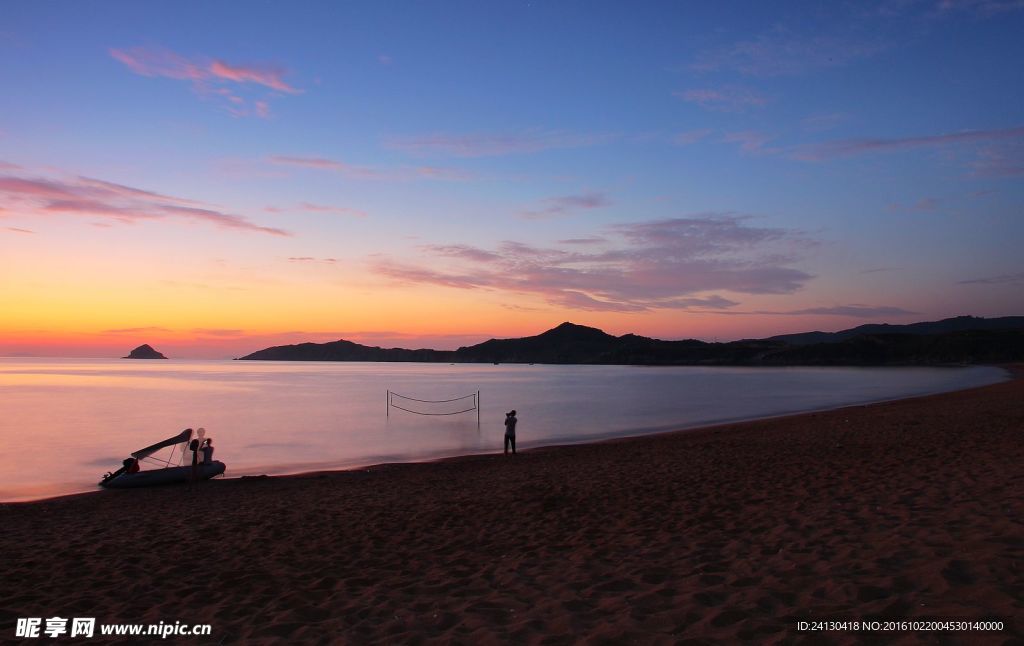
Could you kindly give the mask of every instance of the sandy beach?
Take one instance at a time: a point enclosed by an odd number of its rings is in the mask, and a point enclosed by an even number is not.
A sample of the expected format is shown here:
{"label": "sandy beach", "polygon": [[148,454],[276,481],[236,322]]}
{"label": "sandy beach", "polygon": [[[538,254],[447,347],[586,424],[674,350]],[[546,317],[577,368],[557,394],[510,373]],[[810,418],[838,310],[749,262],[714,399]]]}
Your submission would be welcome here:
{"label": "sandy beach", "polygon": [[[630,643],[781,642],[1018,643],[1024,639],[1024,379],[1010,381],[969,391],[639,438],[526,451],[515,456],[491,455],[300,476],[212,481],[193,487],[100,492],[38,502],[0,505],[0,636],[10,640],[19,617],[95,617],[98,623],[211,623],[212,636],[179,638],[180,643]],[[814,632],[798,630],[798,622],[871,620],[997,620],[1005,627],[998,632]]]}

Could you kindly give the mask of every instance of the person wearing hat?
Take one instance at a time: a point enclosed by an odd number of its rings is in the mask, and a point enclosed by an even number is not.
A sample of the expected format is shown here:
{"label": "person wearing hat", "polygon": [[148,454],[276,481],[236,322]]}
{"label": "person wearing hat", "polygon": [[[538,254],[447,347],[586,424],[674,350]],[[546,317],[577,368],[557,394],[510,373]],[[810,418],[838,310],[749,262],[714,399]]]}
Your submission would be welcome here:
{"label": "person wearing hat", "polygon": [[510,445],[513,454],[516,453],[515,441],[516,437],[516,428],[517,422],[516,411],[512,409],[506,416],[504,423],[505,427],[504,444],[504,452],[507,456]]}

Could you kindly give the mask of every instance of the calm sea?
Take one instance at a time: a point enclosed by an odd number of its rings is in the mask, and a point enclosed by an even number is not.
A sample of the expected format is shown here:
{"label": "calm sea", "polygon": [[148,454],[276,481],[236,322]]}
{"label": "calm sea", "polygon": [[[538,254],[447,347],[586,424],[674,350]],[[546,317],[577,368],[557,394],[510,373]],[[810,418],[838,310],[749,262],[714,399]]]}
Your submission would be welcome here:
{"label": "calm sea", "polygon": [[[7,457],[0,462],[0,501],[24,500],[91,490],[104,471],[116,469],[127,454],[190,427],[205,427],[229,476],[288,473],[501,450],[504,412],[518,410],[520,447],[576,442],[777,415],[980,386],[1007,378],[999,368],[722,368],[460,364],[77,360],[1,358],[0,363],[0,433]],[[476,410],[453,415],[418,415],[388,406],[388,390],[416,399],[441,400],[480,393],[479,427]],[[473,406],[473,397],[455,402],[428,404],[395,398],[393,403],[422,413],[446,413]]]}

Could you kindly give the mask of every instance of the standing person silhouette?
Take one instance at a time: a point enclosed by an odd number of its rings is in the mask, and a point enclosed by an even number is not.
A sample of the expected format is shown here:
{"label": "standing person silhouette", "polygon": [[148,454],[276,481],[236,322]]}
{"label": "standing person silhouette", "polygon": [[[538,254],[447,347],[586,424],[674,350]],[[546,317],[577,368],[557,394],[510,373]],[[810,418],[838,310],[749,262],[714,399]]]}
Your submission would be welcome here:
{"label": "standing person silhouette", "polygon": [[507,456],[510,445],[513,454],[516,454],[516,428],[517,422],[516,411],[512,410],[507,414],[504,422],[505,426],[504,445],[504,452]]}
{"label": "standing person silhouette", "polygon": [[191,468],[189,480],[191,484],[198,480],[198,466],[200,453],[204,445],[205,429],[201,427],[196,430],[196,436],[189,442],[188,447],[192,454],[191,459]]}
{"label": "standing person silhouette", "polygon": [[198,464],[198,458],[201,446],[201,443],[199,439],[192,439],[189,443],[188,448],[191,453],[191,467],[189,481],[191,484],[197,480]]}

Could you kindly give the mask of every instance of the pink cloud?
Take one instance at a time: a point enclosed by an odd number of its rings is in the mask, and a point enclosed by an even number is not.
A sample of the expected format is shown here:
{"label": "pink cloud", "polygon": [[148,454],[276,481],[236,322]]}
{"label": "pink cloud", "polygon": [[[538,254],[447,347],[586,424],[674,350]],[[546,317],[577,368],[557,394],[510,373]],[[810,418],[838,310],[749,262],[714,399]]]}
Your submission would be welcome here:
{"label": "pink cloud", "polygon": [[442,272],[423,267],[416,266],[398,262],[386,261],[376,261],[373,266],[373,270],[378,274],[400,283],[427,284],[464,289],[474,289],[487,286],[490,282],[487,276],[449,273]]}
{"label": "pink cloud", "polygon": [[53,213],[75,214],[97,216],[124,223],[146,220],[171,219],[206,222],[222,228],[252,231],[282,236],[291,235],[282,229],[260,226],[241,216],[203,207],[200,203],[97,179],[80,177],[69,180],[0,176],[0,193],[17,205],[20,212],[40,214]]}
{"label": "pink cloud", "polygon": [[[237,117],[252,115],[267,119],[270,114],[268,101],[264,98],[250,101],[238,94],[234,88],[241,89],[247,86],[258,86],[281,93],[297,94],[303,91],[284,81],[285,71],[277,66],[245,64],[231,64],[222,60],[201,58],[189,59],[166,49],[153,49],[141,47],[124,49],[110,48],[110,55],[137,74],[149,77],[160,77],[189,81],[194,91],[201,97],[216,97],[223,102],[224,109],[230,114]],[[230,84],[231,89],[224,84]]]}
{"label": "pink cloud", "polygon": [[700,216],[626,224],[609,228],[604,248],[589,252],[540,247],[512,241],[504,242],[494,250],[462,245],[424,245],[419,248],[430,256],[424,263],[378,259],[372,262],[374,272],[393,281],[406,284],[427,284],[460,289],[480,289],[537,295],[553,305],[593,311],[641,311],[655,309],[724,309],[738,303],[713,291],[723,290],[751,294],[787,294],[799,290],[812,276],[791,266],[797,259],[788,252],[800,236],[785,230],[750,226],[745,217],[729,214],[705,214]]}
{"label": "pink cloud", "polygon": [[29,179],[12,176],[0,176],[0,191],[9,195],[39,198],[51,200],[74,200],[79,198],[79,194],[72,189],[65,186],[60,183],[42,179]]}
{"label": "pink cloud", "polygon": [[198,202],[169,196],[153,192],[130,187],[123,185],[78,175],[77,180],[79,184],[93,188],[99,189],[110,194],[125,197],[170,201],[181,204],[199,204]]}
{"label": "pink cloud", "polygon": [[606,207],[610,205],[611,201],[604,193],[596,192],[585,193],[585,194],[554,197],[545,200],[546,206],[541,209],[522,212],[521,216],[527,219],[545,219],[568,215],[576,211]]}
{"label": "pink cloud", "polygon": [[15,227],[6,227],[6,230],[16,233],[27,234],[34,234],[35,232],[31,230]]}
{"label": "pink cloud", "polygon": [[232,65],[216,59],[209,66],[209,71],[212,76],[241,83],[254,83],[283,92],[293,94],[301,92],[301,91],[287,84],[283,79],[285,72],[277,68],[263,66],[245,65]]}
{"label": "pink cloud", "polygon": [[965,143],[973,143],[987,141],[1010,141],[1024,137],[1024,127],[1001,129],[967,131],[947,134],[894,138],[870,138],[838,140],[815,145],[798,147],[791,155],[796,159],[813,161],[876,152],[890,152],[917,148],[934,147]]}
{"label": "pink cloud", "polygon": [[139,47],[124,50],[113,48],[109,50],[110,55],[137,74],[149,77],[165,77],[180,80],[186,80],[199,81],[209,79],[211,75],[202,64],[195,64],[176,54],[166,49],[150,49]]}
{"label": "pink cloud", "polygon": [[247,219],[241,216],[221,212],[215,210],[175,205],[160,205],[155,207],[159,212],[207,222],[226,228],[256,231],[279,236],[290,236],[288,232],[278,228],[255,225]]}
{"label": "pink cloud", "polygon": [[734,86],[724,86],[717,88],[700,88],[674,92],[673,95],[687,102],[694,103],[706,109],[727,112],[740,112],[750,108],[757,108],[762,107],[768,103],[768,98],[750,89]]}
{"label": "pink cloud", "polygon": [[98,200],[88,199],[75,199],[73,200],[54,200],[38,206],[37,209],[45,212],[72,213],[109,217],[127,223],[134,221],[148,219],[156,219],[160,215],[149,213],[142,209],[129,206],[120,206]]}

